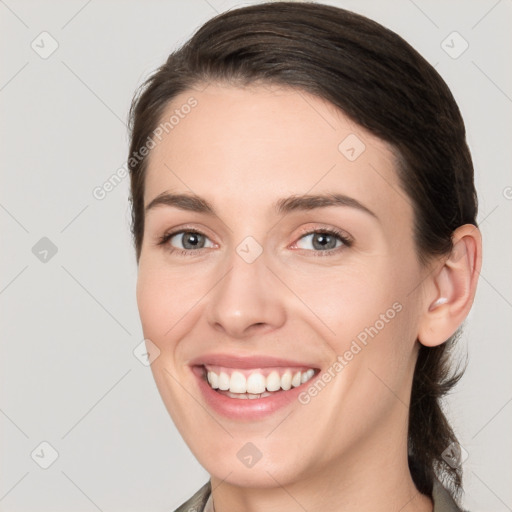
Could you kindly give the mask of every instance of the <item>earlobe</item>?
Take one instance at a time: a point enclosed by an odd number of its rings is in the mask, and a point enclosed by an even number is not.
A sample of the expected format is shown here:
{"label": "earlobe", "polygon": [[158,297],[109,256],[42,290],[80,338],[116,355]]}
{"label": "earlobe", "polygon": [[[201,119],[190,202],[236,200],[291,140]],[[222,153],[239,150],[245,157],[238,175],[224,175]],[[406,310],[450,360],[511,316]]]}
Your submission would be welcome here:
{"label": "earlobe", "polygon": [[481,266],[481,233],[475,225],[465,224],[454,231],[452,238],[453,248],[448,257],[443,258],[442,263],[425,284],[428,291],[425,298],[425,308],[419,326],[418,339],[422,345],[433,347],[440,345],[450,338],[462,323],[471,309],[476,291],[477,282]]}

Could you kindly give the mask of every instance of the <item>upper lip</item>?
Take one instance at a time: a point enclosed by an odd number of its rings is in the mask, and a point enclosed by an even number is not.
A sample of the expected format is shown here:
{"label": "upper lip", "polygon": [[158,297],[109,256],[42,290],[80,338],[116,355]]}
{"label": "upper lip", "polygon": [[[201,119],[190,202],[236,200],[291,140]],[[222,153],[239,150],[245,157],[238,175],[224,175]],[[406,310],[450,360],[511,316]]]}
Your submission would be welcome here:
{"label": "upper lip", "polygon": [[253,356],[235,356],[227,354],[207,354],[196,358],[190,361],[190,366],[207,365],[221,366],[223,367],[245,369],[271,367],[299,367],[316,368],[307,362],[302,362],[274,357],[261,355]]}

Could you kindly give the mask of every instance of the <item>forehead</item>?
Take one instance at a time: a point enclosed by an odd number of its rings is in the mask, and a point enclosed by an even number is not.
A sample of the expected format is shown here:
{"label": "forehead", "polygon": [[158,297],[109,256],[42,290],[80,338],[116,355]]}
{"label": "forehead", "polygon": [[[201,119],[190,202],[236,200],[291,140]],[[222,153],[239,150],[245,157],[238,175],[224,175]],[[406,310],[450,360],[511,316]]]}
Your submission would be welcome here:
{"label": "forehead", "polygon": [[259,211],[285,195],[330,192],[339,192],[371,205],[374,211],[387,215],[406,216],[411,214],[411,208],[399,183],[394,155],[389,145],[360,126],[327,101],[302,91],[272,86],[239,87],[216,85],[209,85],[202,90],[188,90],[176,97],[167,107],[160,121],[160,137],[153,137],[155,144],[149,155],[145,185],[145,205],[163,191],[185,192],[201,195],[220,208],[227,205],[246,211],[254,207]]}

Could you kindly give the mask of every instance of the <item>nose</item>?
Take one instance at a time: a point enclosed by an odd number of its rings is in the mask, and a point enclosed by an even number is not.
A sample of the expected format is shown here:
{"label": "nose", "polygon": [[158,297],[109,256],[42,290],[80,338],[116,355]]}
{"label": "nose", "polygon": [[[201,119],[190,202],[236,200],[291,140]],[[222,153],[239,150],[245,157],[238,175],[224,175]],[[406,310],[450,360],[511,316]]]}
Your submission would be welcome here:
{"label": "nose", "polygon": [[229,268],[208,295],[209,299],[206,309],[207,320],[210,326],[228,337],[242,339],[258,333],[263,334],[279,328],[284,324],[286,316],[282,286],[268,267],[263,254],[258,257],[254,262],[248,263],[234,251],[229,261]]}

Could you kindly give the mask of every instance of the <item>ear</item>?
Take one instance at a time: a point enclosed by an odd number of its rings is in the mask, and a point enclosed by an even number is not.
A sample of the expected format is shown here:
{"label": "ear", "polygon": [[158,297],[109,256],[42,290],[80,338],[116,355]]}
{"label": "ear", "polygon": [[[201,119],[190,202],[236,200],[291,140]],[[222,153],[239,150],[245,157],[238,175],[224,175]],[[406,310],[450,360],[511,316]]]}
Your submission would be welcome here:
{"label": "ear", "polygon": [[450,338],[468,315],[474,300],[478,278],[480,273],[482,254],[482,245],[481,234],[477,226],[470,224],[466,224],[456,229],[452,235],[453,249],[448,257],[444,257],[425,283],[424,289],[426,290],[424,310],[420,320],[418,335],[418,339],[421,344],[431,347],[440,345]]}

